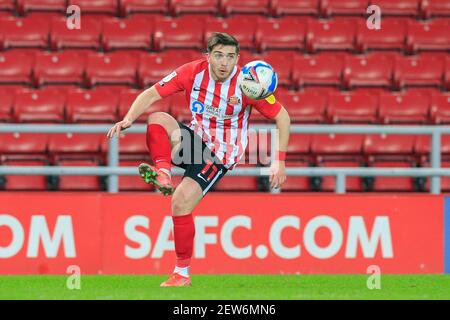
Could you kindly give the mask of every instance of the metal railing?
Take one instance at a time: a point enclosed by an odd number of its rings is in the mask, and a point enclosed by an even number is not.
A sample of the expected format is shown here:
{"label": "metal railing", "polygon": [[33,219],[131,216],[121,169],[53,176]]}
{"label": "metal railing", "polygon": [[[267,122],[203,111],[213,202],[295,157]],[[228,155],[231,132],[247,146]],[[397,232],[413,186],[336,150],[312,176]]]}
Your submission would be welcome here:
{"label": "metal railing", "polygon": [[[287,176],[336,176],[335,193],[342,194],[346,192],[346,177],[351,176],[363,176],[367,177],[378,176],[392,176],[431,177],[431,184],[430,193],[439,194],[441,190],[440,176],[450,176],[450,169],[441,169],[441,135],[450,133],[450,127],[442,126],[410,126],[346,125],[291,125],[291,133],[319,134],[323,133],[348,134],[383,134],[432,135],[430,152],[431,168],[311,168],[286,168]],[[119,167],[119,138],[109,139],[108,158],[108,166],[90,167],[82,166],[76,167],[54,166],[0,166],[0,175],[14,174],[19,175],[87,175],[108,176],[108,191],[114,193],[118,192],[118,175],[138,175],[136,168],[130,167]],[[69,124],[55,125],[29,124],[0,124],[0,133],[10,132],[29,133],[104,133],[106,138],[106,133],[111,125],[73,125]],[[255,176],[268,175],[270,171],[266,168],[237,168],[231,171],[226,175],[239,176]],[[126,133],[146,133],[146,125],[138,124],[126,130]],[[249,128],[256,130],[269,130],[273,136],[275,125],[253,125]],[[174,167],[173,175],[181,175],[184,170]],[[272,150],[275,150],[276,139],[271,139]]]}

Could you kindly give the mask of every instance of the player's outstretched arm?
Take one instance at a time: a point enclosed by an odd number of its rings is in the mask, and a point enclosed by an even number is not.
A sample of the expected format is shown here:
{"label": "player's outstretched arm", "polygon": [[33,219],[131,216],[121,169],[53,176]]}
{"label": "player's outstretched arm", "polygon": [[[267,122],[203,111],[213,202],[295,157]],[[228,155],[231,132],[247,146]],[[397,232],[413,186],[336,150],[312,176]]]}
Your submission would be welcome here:
{"label": "player's outstretched arm", "polygon": [[[275,151],[286,152],[288,146],[290,131],[290,125],[291,121],[288,113],[284,107],[282,107],[275,119],[278,132],[278,150]],[[285,163],[284,159],[279,159],[277,155],[276,160],[272,165],[270,177],[269,179],[271,188],[279,188],[283,184],[286,179],[285,168]]]}
{"label": "player's outstretched arm", "polygon": [[155,102],[161,99],[161,97],[157,91],[154,86],[152,86],[141,93],[135,100],[132,104],[128,112],[125,116],[124,119],[118,122],[108,131],[107,136],[108,138],[112,138],[119,135],[121,131],[131,127],[132,123],[141,115],[145,112],[145,110]]}

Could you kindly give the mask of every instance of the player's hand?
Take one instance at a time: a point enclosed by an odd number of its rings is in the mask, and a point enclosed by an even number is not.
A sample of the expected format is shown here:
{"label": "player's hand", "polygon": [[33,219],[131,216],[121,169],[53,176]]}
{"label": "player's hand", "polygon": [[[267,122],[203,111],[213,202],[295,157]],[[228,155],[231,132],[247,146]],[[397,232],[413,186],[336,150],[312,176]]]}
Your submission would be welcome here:
{"label": "player's hand", "polygon": [[107,136],[107,137],[111,139],[112,138],[115,136],[119,137],[121,131],[131,127],[132,123],[132,122],[126,119],[123,120],[118,122],[108,131]]}
{"label": "player's hand", "polygon": [[270,170],[270,175],[269,179],[270,183],[270,187],[271,189],[276,188],[274,189],[280,188],[283,183],[284,183],[286,179],[285,166],[285,162],[283,161],[276,161],[271,165]]}

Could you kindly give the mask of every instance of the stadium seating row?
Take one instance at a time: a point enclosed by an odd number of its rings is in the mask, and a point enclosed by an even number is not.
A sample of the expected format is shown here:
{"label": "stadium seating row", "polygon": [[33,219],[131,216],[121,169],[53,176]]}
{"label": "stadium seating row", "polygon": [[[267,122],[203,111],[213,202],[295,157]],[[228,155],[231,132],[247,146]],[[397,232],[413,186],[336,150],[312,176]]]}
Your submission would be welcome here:
{"label": "stadium seating row", "polygon": [[381,7],[384,15],[409,15],[427,17],[435,15],[450,15],[450,2],[446,0],[399,0],[395,1],[385,0],[296,0],[253,0],[249,1],[233,0],[200,0],[195,1],[187,0],[71,0],[16,0],[0,0],[0,10],[16,10],[22,14],[32,11],[65,11],[67,5],[75,4],[80,6],[85,13],[104,13],[114,15],[125,15],[136,12],[153,12],[176,15],[190,12],[228,15],[238,13],[255,13],[277,16],[288,14],[310,14],[326,16],[337,15],[365,15],[367,6],[375,4]]}
{"label": "stadium seating row", "polygon": [[[306,167],[310,166],[327,167],[348,167],[409,168],[418,166],[429,167],[429,137],[423,136],[381,135],[307,135],[293,134],[292,144],[289,151],[290,158],[287,162],[287,167]],[[0,154],[2,154],[2,165],[31,166],[38,166],[51,164],[69,166],[96,166],[103,163],[107,146],[104,135],[84,134],[14,134],[0,134]],[[21,176],[9,175],[0,178],[0,190],[92,190],[104,190],[106,182],[104,177],[84,176]],[[348,191],[429,191],[429,181],[425,179],[413,179],[405,177],[384,177],[370,178],[348,177],[347,182]],[[121,156],[120,166],[137,166],[139,162],[146,159],[145,139],[141,135],[129,134],[121,138],[120,148]],[[283,191],[333,191],[335,182],[333,177],[290,177],[283,187]],[[262,177],[227,177],[214,189],[222,191],[232,190],[251,191],[267,190],[267,179]],[[137,177],[119,177],[120,190],[151,190]],[[450,136],[444,136],[442,141],[443,167],[450,167]],[[442,178],[442,187],[444,191],[450,191],[450,179]],[[258,165],[246,163],[239,167],[254,167]],[[175,177],[177,184],[182,177]],[[258,150],[260,155],[266,151]]]}
{"label": "stadium seating row", "polygon": [[450,18],[438,18],[427,21],[420,21],[410,18],[384,18],[380,30],[367,28],[365,17],[338,17],[328,20],[323,20],[306,17],[286,17],[276,19],[242,15],[227,18],[213,17],[207,18],[189,15],[175,18],[155,15],[135,16],[128,19],[121,19],[114,17],[83,16],[81,29],[68,29],[66,17],[59,15],[47,17],[37,14],[26,17],[0,16],[0,49],[23,47],[32,47],[56,50],[67,48],[85,48],[109,50],[120,49],[138,49],[159,51],[169,48],[188,48],[203,49],[207,38],[215,31],[223,31],[234,35],[239,41],[242,48],[249,49],[256,49],[260,52],[270,49],[305,50],[312,53],[322,50],[350,50],[361,52],[372,49],[403,50],[408,53],[429,50],[439,50],[444,51],[450,49]]}
{"label": "stadium seating row", "polygon": [[[374,161],[405,160],[423,163],[427,161],[430,150],[430,137],[426,135],[413,136],[409,135],[381,135],[369,134],[365,135],[343,134],[320,134],[316,135],[300,134],[293,134],[288,151],[288,161],[304,160],[309,163],[315,164],[327,161],[357,160],[365,164],[370,164]],[[15,160],[46,160],[53,164],[61,160],[75,160],[84,159],[95,160],[105,164],[108,142],[105,134],[85,134],[79,133],[53,134],[0,133],[0,162]],[[148,153],[144,136],[137,134],[126,134],[120,138],[120,154],[122,160],[146,159]],[[266,157],[270,150],[269,136],[251,131],[249,150],[247,156],[250,161],[258,152],[258,162],[265,165]],[[450,160],[450,136],[444,135],[442,139],[442,150],[443,159]]]}
{"label": "stadium seating row", "polygon": [[[293,123],[299,123],[390,124],[450,124],[450,94],[434,90],[426,91],[418,89],[412,89],[400,92],[362,90],[351,92],[317,90],[295,91],[279,88],[276,95],[278,99],[288,111]],[[53,86],[41,90],[29,89],[5,90],[0,87],[0,122],[25,123],[113,123],[122,119],[141,90],[110,87],[88,90],[76,88],[60,88]],[[168,112],[182,122],[189,122],[191,118],[191,112],[182,93],[156,102],[136,121],[145,122],[150,113],[158,111]],[[251,118],[251,123],[263,123],[268,121],[262,115],[255,111]]]}
{"label": "stadium seating row", "polygon": [[[375,52],[364,55],[353,55],[349,53],[333,53],[325,52],[314,55],[304,55],[288,51],[276,51],[260,55],[242,51],[240,65],[253,60],[261,59],[270,62],[277,72],[280,85],[298,89],[307,86],[335,86],[347,89],[358,87],[384,87],[394,89],[415,86],[450,88],[450,56],[445,53],[424,53],[412,56],[404,56],[398,53]],[[159,53],[146,53],[131,51],[122,51],[110,53],[70,50],[59,52],[48,52],[20,49],[11,51],[0,52],[0,84],[22,84],[36,87],[52,84],[75,84],[81,86],[92,87],[103,84],[125,85],[143,88],[155,83],[181,65],[201,57],[201,53],[194,50],[170,50]]]}
{"label": "stadium seating row", "polygon": [[[105,177],[87,176],[32,176],[9,175],[0,177],[0,191],[45,191],[49,190],[68,191],[105,191],[107,183]],[[402,177],[381,177],[371,178],[349,177],[346,184],[347,192],[354,192],[370,191],[379,192],[428,192],[430,188],[430,180],[421,178],[417,179]],[[333,192],[335,187],[335,177],[300,177],[290,176],[282,187],[282,191],[307,192],[318,191]],[[268,191],[267,179],[260,177],[226,176],[215,186],[213,191]],[[119,191],[153,191],[153,188],[146,184],[136,176],[119,176]],[[58,162],[58,165],[69,166],[98,166],[97,162],[88,160],[66,160]],[[46,166],[46,161],[9,161],[3,165],[20,166]],[[380,162],[375,167],[395,168],[412,168],[411,164],[404,162]],[[342,161],[343,162],[329,162],[321,164],[320,167],[358,167],[355,163]],[[450,192],[450,178],[441,178],[441,191]],[[137,167],[140,161],[120,161],[120,165]],[[287,167],[306,167],[305,162],[287,162]],[[173,176],[175,186],[181,181],[181,176]],[[450,162],[443,162],[442,167],[450,168]]]}

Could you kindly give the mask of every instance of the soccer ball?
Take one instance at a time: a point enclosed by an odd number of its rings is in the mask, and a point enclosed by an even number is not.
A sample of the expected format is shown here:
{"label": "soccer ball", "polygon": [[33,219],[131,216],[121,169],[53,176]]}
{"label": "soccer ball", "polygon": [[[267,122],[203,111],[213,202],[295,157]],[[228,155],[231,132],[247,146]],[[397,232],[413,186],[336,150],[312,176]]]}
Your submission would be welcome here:
{"label": "soccer ball", "polygon": [[256,60],[250,62],[243,66],[240,73],[238,77],[238,84],[243,94],[248,97],[255,100],[260,100],[265,99],[272,95],[277,88],[278,80],[277,75],[271,65],[266,62],[260,60]]}

